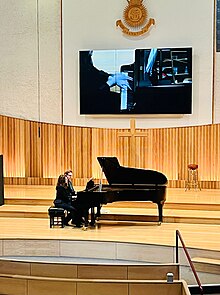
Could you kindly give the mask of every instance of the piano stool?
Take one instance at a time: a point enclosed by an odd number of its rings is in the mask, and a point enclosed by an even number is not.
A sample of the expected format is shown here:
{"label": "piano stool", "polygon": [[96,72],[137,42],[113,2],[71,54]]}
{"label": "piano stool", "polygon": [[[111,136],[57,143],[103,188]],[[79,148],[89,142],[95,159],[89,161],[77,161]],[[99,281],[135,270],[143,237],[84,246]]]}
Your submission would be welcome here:
{"label": "piano stool", "polygon": [[48,210],[48,211],[50,218],[50,228],[54,227],[55,226],[59,226],[63,228],[64,228],[65,225],[64,224],[65,216],[66,212],[67,211],[62,208],[59,208],[51,206]]}

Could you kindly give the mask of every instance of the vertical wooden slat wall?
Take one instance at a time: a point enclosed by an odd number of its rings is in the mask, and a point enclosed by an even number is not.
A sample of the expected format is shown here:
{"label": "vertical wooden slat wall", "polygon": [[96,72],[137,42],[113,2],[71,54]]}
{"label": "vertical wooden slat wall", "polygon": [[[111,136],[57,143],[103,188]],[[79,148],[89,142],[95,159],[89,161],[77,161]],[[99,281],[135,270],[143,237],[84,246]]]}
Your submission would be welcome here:
{"label": "vertical wooden slat wall", "polygon": [[122,166],[133,166],[148,169],[154,169],[162,172],[169,178],[169,187],[183,187],[187,176],[187,164],[196,162],[199,166],[199,177],[203,188],[220,188],[220,153],[219,149],[220,145],[220,124],[177,128],[145,129],[138,129],[139,134],[144,132],[144,136],[135,136],[135,158],[131,154],[131,137],[122,135],[130,130],[116,129],[92,128],[67,126],[34,122],[2,116],[0,116],[0,154],[4,154],[4,172],[6,184],[55,184],[58,175],[71,168],[74,172],[74,179],[75,185],[85,185],[86,181],[91,177],[98,179],[100,176],[100,168],[96,158],[99,156],[117,156]]}
{"label": "vertical wooden slat wall", "polygon": [[98,156],[114,156],[119,157],[118,144],[117,130],[115,129],[111,129],[91,128],[91,141],[92,145],[91,152],[91,159],[90,157],[91,163],[91,173],[90,177],[95,177],[93,178],[99,179],[101,176],[101,170],[98,162],[97,159]]}

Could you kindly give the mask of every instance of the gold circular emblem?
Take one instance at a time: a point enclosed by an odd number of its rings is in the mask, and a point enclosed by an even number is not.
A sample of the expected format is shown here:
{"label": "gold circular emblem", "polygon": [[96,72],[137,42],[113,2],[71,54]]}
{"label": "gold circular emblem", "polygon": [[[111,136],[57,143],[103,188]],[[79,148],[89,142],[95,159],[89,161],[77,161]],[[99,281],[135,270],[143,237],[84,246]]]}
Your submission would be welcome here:
{"label": "gold circular emblem", "polygon": [[136,5],[138,4],[131,5],[132,0],[129,5],[125,8],[124,13],[124,19],[127,24],[132,27],[134,27],[141,26],[145,21],[147,17],[147,11],[143,4]]}
{"label": "gold circular emblem", "polygon": [[127,0],[128,4],[125,8],[123,14],[124,21],[123,23],[121,19],[116,21],[116,26],[121,28],[124,34],[131,36],[139,36],[149,31],[149,28],[153,25],[155,25],[155,21],[152,17],[148,20],[147,21],[148,16],[148,12],[144,5],[141,3],[145,0]]}

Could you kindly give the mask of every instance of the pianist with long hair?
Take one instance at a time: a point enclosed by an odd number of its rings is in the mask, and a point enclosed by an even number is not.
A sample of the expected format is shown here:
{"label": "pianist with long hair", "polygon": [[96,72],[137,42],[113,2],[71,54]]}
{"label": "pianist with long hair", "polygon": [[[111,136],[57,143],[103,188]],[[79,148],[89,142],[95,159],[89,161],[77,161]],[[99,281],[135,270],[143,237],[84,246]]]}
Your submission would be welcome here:
{"label": "pianist with long hair", "polygon": [[57,182],[56,189],[56,199],[54,200],[54,204],[56,207],[65,209],[68,212],[66,217],[65,218],[64,224],[69,227],[69,222],[72,218],[72,223],[76,225],[76,227],[81,227],[81,216],[80,212],[77,208],[72,205],[72,197],[69,192],[68,185],[68,180],[66,176],[64,175],[60,175]]}

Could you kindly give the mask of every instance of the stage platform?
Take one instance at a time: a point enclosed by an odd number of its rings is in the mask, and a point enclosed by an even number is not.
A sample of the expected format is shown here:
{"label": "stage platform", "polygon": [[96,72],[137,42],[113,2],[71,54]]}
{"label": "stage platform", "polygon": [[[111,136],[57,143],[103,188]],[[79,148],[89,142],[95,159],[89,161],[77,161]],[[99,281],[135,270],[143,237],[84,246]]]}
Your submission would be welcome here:
{"label": "stage platform", "polygon": [[[219,270],[220,260],[220,190],[185,191],[184,189],[167,189],[167,201],[164,206],[164,221],[161,225],[157,222],[158,218],[157,205],[150,202],[118,202],[102,206],[102,217],[95,227],[90,227],[86,230],[71,226],[63,228],[49,228],[48,208],[52,203],[55,196],[55,188],[51,186],[11,186],[5,185],[5,205],[0,207],[0,256],[33,256],[80,257],[108,259],[115,259],[158,262],[164,263],[175,262],[176,230],[179,230],[190,253],[192,259],[209,259],[215,263],[215,269]],[[182,265],[187,264],[182,248],[180,252]],[[77,187],[76,190],[82,190],[82,187]],[[218,278],[220,283],[220,274]]]}

